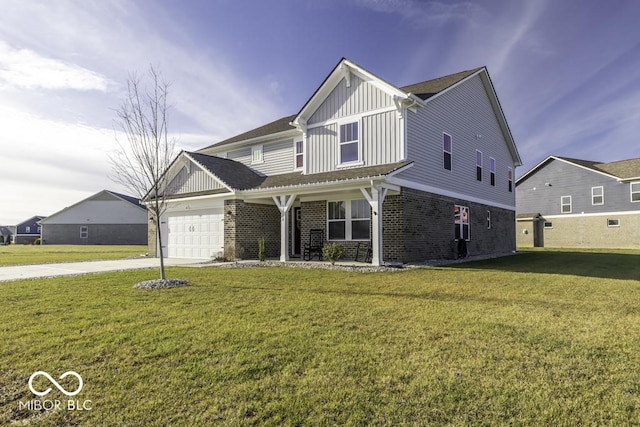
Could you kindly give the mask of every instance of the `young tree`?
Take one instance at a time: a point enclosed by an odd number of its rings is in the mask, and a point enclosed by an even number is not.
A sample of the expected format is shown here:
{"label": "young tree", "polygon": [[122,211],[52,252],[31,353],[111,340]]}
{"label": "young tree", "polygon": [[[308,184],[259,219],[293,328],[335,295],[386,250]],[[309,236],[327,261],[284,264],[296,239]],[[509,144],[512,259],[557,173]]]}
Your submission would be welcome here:
{"label": "young tree", "polygon": [[160,263],[161,280],[165,280],[164,256],[162,248],[162,239],[160,219],[166,208],[166,197],[164,192],[167,184],[165,172],[175,156],[175,142],[168,137],[167,122],[168,105],[167,100],[169,85],[160,71],[150,65],[146,83],[135,74],[131,74],[127,81],[127,96],[116,111],[117,116],[115,120],[116,128],[121,132],[116,132],[117,150],[109,156],[112,169],[111,179],[125,186],[140,199],[145,201],[150,214],[150,220],[155,225]]}

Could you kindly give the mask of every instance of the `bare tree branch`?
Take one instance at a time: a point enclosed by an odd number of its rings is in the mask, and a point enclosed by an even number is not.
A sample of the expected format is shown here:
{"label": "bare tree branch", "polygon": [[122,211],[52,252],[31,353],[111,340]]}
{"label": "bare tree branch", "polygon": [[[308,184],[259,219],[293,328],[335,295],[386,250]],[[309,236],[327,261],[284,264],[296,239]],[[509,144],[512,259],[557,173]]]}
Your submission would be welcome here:
{"label": "bare tree branch", "polygon": [[155,226],[159,247],[161,278],[165,278],[160,219],[166,208],[166,198],[165,191],[168,184],[165,173],[175,156],[175,141],[168,136],[168,106],[167,101],[169,85],[160,71],[150,65],[147,77],[151,89],[144,85],[142,79],[132,73],[127,80],[127,95],[116,111],[115,125],[117,130],[115,138],[118,146],[117,150],[108,157],[112,168],[111,179],[125,187],[139,198],[145,200]]}

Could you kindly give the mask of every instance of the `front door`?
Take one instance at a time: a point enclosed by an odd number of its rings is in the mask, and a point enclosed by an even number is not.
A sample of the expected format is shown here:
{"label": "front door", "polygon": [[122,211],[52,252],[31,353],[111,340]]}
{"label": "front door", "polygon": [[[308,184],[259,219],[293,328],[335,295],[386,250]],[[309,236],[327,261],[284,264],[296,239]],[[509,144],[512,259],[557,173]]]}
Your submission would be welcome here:
{"label": "front door", "polygon": [[300,256],[301,252],[301,207],[295,207],[292,209],[293,213],[292,227],[293,241],[293,256]]}

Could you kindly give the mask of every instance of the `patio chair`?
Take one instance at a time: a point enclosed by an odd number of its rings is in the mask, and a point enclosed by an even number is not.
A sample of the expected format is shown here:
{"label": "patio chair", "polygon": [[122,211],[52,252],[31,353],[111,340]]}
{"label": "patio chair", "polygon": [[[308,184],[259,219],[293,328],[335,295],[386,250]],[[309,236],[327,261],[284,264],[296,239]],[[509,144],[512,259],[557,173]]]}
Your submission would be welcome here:
{"label": "patio chair", "polygon": [[356,252],[354,261],[358,262],[361,260],[358,258],[363,257],[362,262],[370,263],[372,259],[372,250],[370,242],[358,242],[356,249]]}
{"label": "patio chair", "polygon": [[303,252],[303,258],[306,262],[312,259],[314,255],[317,255],[319,262],[322,258],[322,250],[324,245],[325,239],[325,231],[322,229],[311,229],[309,233],[309,238],[308,243],[304,245]]}

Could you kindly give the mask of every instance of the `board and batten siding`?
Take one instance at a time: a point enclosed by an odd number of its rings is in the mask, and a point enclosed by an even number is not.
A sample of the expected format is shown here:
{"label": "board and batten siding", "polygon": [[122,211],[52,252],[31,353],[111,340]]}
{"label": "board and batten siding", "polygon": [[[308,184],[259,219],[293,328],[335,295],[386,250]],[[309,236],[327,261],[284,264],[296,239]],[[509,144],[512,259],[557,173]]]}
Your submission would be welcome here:
{"label": "board and batten siding", "polygon": [[[418,108],[416,112],[409,111],[407,115],[407,158],[415,162],[412,167],[396,176],[400,178],[462,195],[466,195],[506,206],[515,206],[515,165],[505,139],[480,76],[475,76],[429,102],[426,107]],[[443,132],[452,136],[452,171],[445,170],[443,166]],[[476,150],[480,150],[483,155],[482,181],[476,180]],[[495,186],[490,186],[490,160],[492,156],[496,161],[496,179]],[[514,175],[513,192],[508,192],[508,167],[512,168]]]}
{"label": "board and batten siding", "polygon": [[251,147],[245,147],[227,152],[227,158],[242,163],[260,173],[266,175],[274,175],[292,172],[294,168],[293,139],[290,138],[282,141],[272,142],[261,144],[255,144],[263,146],[263,163],[251,164]]}
{"label": "board and batten siding", "polygon": [[[400,147],[398,143],[398,123],[397,112],[393,110],[362,117],[359,123],[359,134],[363,166],[371,166],[396,162],[400,160]],[[319,173],[339,170],[339,126],[336,122],[326,125],[309,129],[307,136],[308,140],[308,159],[309,173]]]}
{"label": "board and batten siding", "polygon": [[183,167],[170,183],[167,188],[169,194],[186,194],[195,192],[211,190],[225,188],[222,184],[208,174],[198,166],[192,163],[190,166],[191,171],[189,172],[187,166]]}
{"label": "board and batten siding", "polygon": [[[640,211],[640,203],[630,201],[630,183],[618,183],[617,179],[574,165],[558,160],[552,159],[537,171],[519,183],[516,192],[519,213],[540,213],[544,215],[561,215],[561,196],[571,196],[571,214],[586,214],[628,211]],[[604,196],[604,205],[593,205],[591,188],[603,186]]]}
{"label": "board and batten siding", "polygon": [[394,106],[392,98],[386,93],[375,86],[363,80],[356,75],[352,75],[349,88],[344,78],[340,81],[329,95],[311,116],[307,122],[309,124],[319,123],[359,114],[369,111]]}

